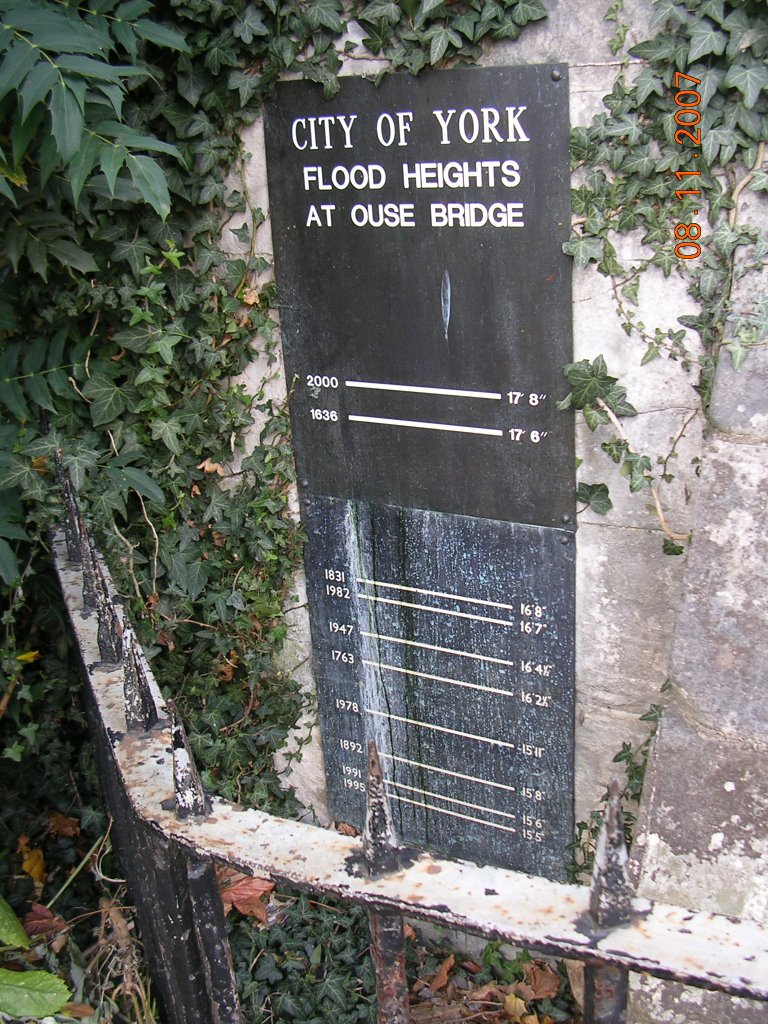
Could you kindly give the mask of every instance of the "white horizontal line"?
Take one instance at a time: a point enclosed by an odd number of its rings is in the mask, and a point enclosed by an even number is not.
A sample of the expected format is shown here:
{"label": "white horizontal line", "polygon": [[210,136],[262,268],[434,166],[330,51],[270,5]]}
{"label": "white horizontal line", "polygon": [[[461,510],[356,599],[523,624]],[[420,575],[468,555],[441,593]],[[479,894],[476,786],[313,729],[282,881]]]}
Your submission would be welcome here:
{"label": "white horizontal line", "polygon": [[365,707],[366,713],[393,721],[397,721],[414,726],[436,731],[498,746],[515,749],[515,744],[484,736],[472,734],[426,722],[420,721]]}
{"label": "white horizontal line", "polygon": [[442,794],[412,786],[392,780],[386,780],[388,785],[418,793],[426,797],[430,797],[476,810],[485,812],[514,820],[516,820],[516,815],[508,812],[501,811],[496,809],[451,797]]}
{"label": "white horizontal line", "polygon": [[397,637],[393,637],[376,633],[367,632],[361,630],[360,634],[367,637],[416,647],[433,651],[455,655],[496,664],[500,664],[515,668],[516,662],[470,652],[447,648]]}
{"label": "white horizontal line", "polygon": [[376,424],[446,431],[502,437],[504,432],[500,429],[495,429],[451,424],[378,417],[355,415],[348,415],[348,421]]}
{"label": "white horizontal line", "polygon": [[516,792],[515,787],[465,774],[395,755],[391,755],[387,753],[381,752],[379,757],[435,772],[452,777],[463,779],[463,780],[504,790],[512,793]]}
{"label": "white horizontal line", "polygon": [[355,381],[344,381],[347,387],[408,393],[425,394],[497,400],[502,398],[501,393],[495,393],[469,390],[403,385],[377,382]]}
{"label": "white horizontal line", "polygon": [[454,610],[402,601],[359,592],[357,596],[364,600],[379,603],[385,603],[398,606],[431,612],[437,614],[447,615],[486,622],[490,624],[497,624],[513,628],[517,623],[509,620],[492,618]]}
{"label": "white horizontal line", "polygon": [[391,794],[397,801],[412,804],[425,810],[448,815],[465,820],[512,833],[517,831],[515,828],[457,812],[427,804],[423,802],[413,800],[396,793]]}
{"label": "white horizontal line", "polygon": [[430,596],[474,603],[485,606],[514,611],[516,606],[508,604],[478,598],[414,587],[363,578],[357,578],[356,582],[359,584],[377,586],[375,587],[394,589]]}
{"label": "white horizontal line", "polygon": [[369,666],[410,675],[421,678],[441,682],[452,685],[479,690],[485,692],[516,698],[516,693],[508,690],[476,684],[460,680],[412,670],[379,662],[375,662],[363,659],[363,664]]}

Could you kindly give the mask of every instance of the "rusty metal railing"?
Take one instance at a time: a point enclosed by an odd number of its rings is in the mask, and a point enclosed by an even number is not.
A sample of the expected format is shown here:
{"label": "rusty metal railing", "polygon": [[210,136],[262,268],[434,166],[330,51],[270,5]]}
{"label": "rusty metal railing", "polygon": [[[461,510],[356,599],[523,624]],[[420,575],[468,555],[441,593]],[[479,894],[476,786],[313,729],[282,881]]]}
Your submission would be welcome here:
{"label": "rusty metal railing", "polygon": [[629,877],[618,786],[612,783],[591,887],[564,884],[499,868],[443,859],[398,844],[374,744],[369,747],[366,827],[360,839],[241,807],[205,794],[179,717],[171,702],[164,704],[146,659],[121,610],[107,571],[91,539],[66,474],[61,474],[66,514],[65,527],[54,534],[54,547],[62,588],[82,658],[90,696],[92,727],[121,854],[167,1017],[174,1023],[242,1024],[213,872],[213,862],[364,906],[369,912],[380,1024],[408,1024],[402,915],[585,963],[585,1024],[618,1024],[625,1020],[630,971],[756,1000],[768,1001],[768,934],[757,923],[637,898]]}

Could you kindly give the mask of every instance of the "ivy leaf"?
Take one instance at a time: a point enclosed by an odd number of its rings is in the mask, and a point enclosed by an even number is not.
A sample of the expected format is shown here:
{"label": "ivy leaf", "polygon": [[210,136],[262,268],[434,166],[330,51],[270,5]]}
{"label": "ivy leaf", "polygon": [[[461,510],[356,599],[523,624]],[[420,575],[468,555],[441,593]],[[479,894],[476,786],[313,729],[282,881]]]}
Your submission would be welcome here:
{"label": "ivy leaf", "polygon": [[602,398],[616,382],[617,378],[610,376],[607,371],[607,367],[603,355],[598,355],[592,363],[586,359],[567,365],[564,369],[564,373],[571,387],[571,403],[574,408],[581,409],[588,405],[594,405],[598,398]]}
{"label": "ivy leaf", "polygon": [[426,37],[430,40],[430,64],[434,66],[441,60],[450,44],[459,49],[462,45],[462,38],[455,32],[442,26],[437,26],[429,30]]}
{"label": "ivy leaf", "polygon": [[685,24],[687,19],[686,11],[678,4],[677,0],[655,0],[654,11],[650,24],[650,28],[652,32],[662,29],[669,23],[674,30]]}
{"label": "ivy leaf", "polygon": [[178,420],[171,419],[167,420],[161,419],[155,419],[151,425],[151,432],[153,439],[159,440],[175,455],[181,455],[182,449],[180,438],[182,434],[182,427]]}
{"label": "ivy leaf", "polygon": [[186,579],[186,584],[185,588],[189,597],[194,601],[199,597],[208,582],[210,575],[206,566],[203,562],[199,561],[187,566]]}
{"label": "ivy leaf", "polygon": [[752,65],[740,64],[731,65],[728,69],[724,79],[724,85],[737,88],[744,98],[744,105],[748,108],[753,108],[762,90],[768,88],[768,68],[761,62],[755,61]]}
{"label": "ivy leaf", "polygon": [[384,21],[394,25],[398,23],[402,16],[402,10],[394,0],[372,0],[374,1],[366,5],[361,15],[361,20],[371,22]]}
{"label": "ivy leaf", "polygon": [[678,259],[675,254],[673,249],[658,251],[650,261],[655,265],[660,267],[665,277],[669,277],[672,272],[676,267],[678,263]]}
{"label": "ivy leaf", "polygon": [[575,235],[562,245],[562,252],[573,257],[577,269],[584,269],[591,260],[598,261],[602,258],[604,242],[602,238],[591,236],[583,236]]}
{"label": "ivy leaf", "polygon": [[512,18],[516,25],[523,26],[532,21],[542,19],[547,17],[547,11],[541,0],[519,0],[512,11]]}
{"label": "ivy leaf", "polygon": [[128,154],[127,166],[133,182],[144,200],[153,207],[163,220],[167,219],[171,206],[166,178],[164,173],[157,161],[150,157],[141,155]]}
{"label": "ivy leaf", "polygon": [[706,55],[711,54],[719,55],[723,53],[728,41],[728,35],[720,30],[708,19],[701,19],[694,22],[690,36],[690,47],[688,55],[689,62]]}
{"label": "ivy leaf", "polygon": [[92,375],[82,388],[83,393],[91,403],[90,408],[91,418],[94,426],[101,426],[112,422],[124,412],[126,405],[123,389],[118,386],[113,379],[103,373],[97,372]]}
{"label": "ivy leaf", "polygon": [[250,3],[246,8],[242,16],[236,19],[233,28],[233,33],[236,37],[241,39],[243,43],[247,45],[251,43],[256,36],[264,36],[269,35],[269,30],[264,22],[260,10]]}
{"label": "ivy leaf", "polygon": [[0,1011],[15,1017],[30,1017],[40,1019],[57,1012],[68,1001],[70,993],[66,985],[57,977],[44,971],[11,971],[0,967]]}
{"label": "ivy leaf", "polygon": [[335,0],[313,0],[312,3],[306,5],[305,14],[307,22],[313,31],[317,31],[322,28],[330,29],[333,33],[339,33],[344,29],[340,14],[340,4]]}

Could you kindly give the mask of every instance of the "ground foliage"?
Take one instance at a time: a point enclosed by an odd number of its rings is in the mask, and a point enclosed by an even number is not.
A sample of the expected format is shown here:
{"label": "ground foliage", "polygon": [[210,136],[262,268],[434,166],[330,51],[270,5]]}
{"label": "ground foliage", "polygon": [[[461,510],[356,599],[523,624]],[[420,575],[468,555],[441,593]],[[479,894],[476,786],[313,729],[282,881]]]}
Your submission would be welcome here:
{"label": "ground foliage", "polygon": [[[572,161],[577,183],[572,193],[574,232],[563,248],[581,269],[591,264],[611,280],[617,315],[626,334],[643,345],[642,364],[664,357],[677,362],[708,407],[717,359],[726,349],[738,369],[755,346],[764,345],[768,323],[768,297],[764,287],[755,287],[746,305],[738,307],[730,297],[736,277],[760,272],[768,254],[768,238],[756,226],[737,222],[736,199],[744,189],[768,191],[765,144],[768,140],[768,7],[759,0],[654,0],[650,38],[629,47],[628,55],[645,61],[641,69],[625,67],[605,101],[606,111],[572,133]],[[672,464],[687,421],[666,452],[655,457],[633,451],[615,418],[636,414],[623,393],[615,406],[617,380],[609,375],[603,357],[565,368],[573,389],[565,404],[581,410],[590,429],[613,428],[601,447],[627,479],[632,492],[651,491],[664,534],[665,552],[679,555],[687,538],[676,534],[665,521],[659,496],[660,485],[673,479]],[[659,268],[665,276],[682,274],[699,312],[679,318],[679,329],[653,327],[640,320],[637,309],[642,276],[649,267]],[[675,142],[674,97],[679,88],[700,91],[701,146]],[[682,260],[674,253],[676,224],[701,226],[701,256]],[[581,484],[579,500],[603,515],[611,506],[606,484]],[[607,13],[616,28],[612,42],[615,53],[624,50],[630,26],[623,20],[624,0],[616,0]],[[618,259],[616,241],[623,234],[639,238],[649,255],[630,264]],[[701,84],[675,83],[676,70],[700,80]],[[676,199],[676,189],[699,188],[702,195]],[[700,171],[699,177],[681,179],[675,178],[675,171]],[[691,332],[698,332],[701,345],[690,343]]]}
{"label": "ground foliage", "polygon": [[[319,1024],[332,1019],[341,1024],[373,1024],[375,1017],[375,987],[367,940],[366,911],[357,907],[344,907],[332,901],[319,902],[303,895],[282,892],[270,901],[268,929],[243,916],[231,924],[231,941],[244,1011],[253,1024],[270,1024],[275,1020],[294,1021],[298,1024]],[[480,1024],[544,1024],[579,1020],[563,971],[522,952],[510,961],[496,943],[488,944],[479,958],[421,944],[412,928],[406,927],[407,971],[412,1021],[427,1024],[472,1020]]]}
{"label": "ground foliage", "polygon": [[[286,411],[260,393],[247,394],[238,377],[258,352],[269,360],[275,343],[274,298],[267,261],[254,249],[253,232],[266,214],[253,206],[245,188],[239,135],[283,72],[299,72],[333,95],[344,50],[409,70],[477,56],[483,38],[516,38],[526,23],[545,16],[541,0],[344,4],[338,0],[231,2],[120,0],[0,0],[0,227],[6,242],[0,262],[0,575],[3,586],[3,690],[0,696],[0,776],[14,797],[3,811],[2,864],[4,889],[18,914],[65,886],[56,909],[68,921],[82,921],[83,934],[68,929],[67,950],[39,943],[41,961],[79,992],[77,948],[89,946],[105,977],[113,914],[92,911],[104,879],[87,845],[105,835],[64,623],[55,619],[61,605],[47,565],[47,528],[61,516],[54,459],[65,467],[115,575],[158,677],[184,714],[194,752],[209,788],[243,803],[293,813],[292,799],[280,789],[271,760],[303,706],[297,685],[273,667],[285,637],[282,612],[301,550],[301,536],[287,509],[293,471]],[[122,987],[125,1006],[92,994],[108,1019],[151,1019],[151,1004]],[[363,48],[344,38],[348,21],[356,14]],[[76,822],[68,836],[51,827],[55,814]],[[222,230],[234,215],[239,226],[228,235],[233,252],[222,249]],[[260,443],[244,458],[244,434],[256,429]],[[30,780],[22,796],[14,781],[22,774]],[[26,952],[14,966],[32,965]]]}

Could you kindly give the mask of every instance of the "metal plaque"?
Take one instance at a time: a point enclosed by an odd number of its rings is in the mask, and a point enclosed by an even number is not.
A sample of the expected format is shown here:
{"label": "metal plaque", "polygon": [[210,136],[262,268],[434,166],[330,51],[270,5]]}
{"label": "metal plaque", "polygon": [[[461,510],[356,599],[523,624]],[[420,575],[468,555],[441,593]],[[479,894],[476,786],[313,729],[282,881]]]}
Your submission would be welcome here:
{"label": "metal plaque", "polygon": [[271,213],[286,367],[293,387],[291,409],[298,472],[311,492],[556,527],[574,513],[572,419],[554,408],[568,390],[562,369],[571,359],[570,263],[560,247],[570,234],[567,71],[562,65],[468,70],[422,76],[390,75],[377,87],[362,79],[343,79],[340,94],[328,103],[310,82],[283,83],[267,112],[266,129]]}
{"label": "metal plaque", "polygon": [[572,417],[555,409],[567,389],[562,367],[572,359],[570,261],[561,251],[570,225],[566,67],[555,65],[386,76],[380,84],[343,78],[339,95],[329,102],[308,82],[281,83],[265,117],[270,203],[294,445],[308,542],[305,558],[320,715],[330,804],[334,818],[360,826],[365,812],[365,741],[376,738],[399,833],[404,840],[447,854],[563,879],[573,821],[574,446]]}
{"label": "metal plaque", "polygon": [[574,535],[566,532],[432,512],[328,498],[313,498],[305,516],[308,538],[306,566],[328,787],[336,817],[361,827],[365,815],[366,739],[377,739],[398,834],[407,841],[452,855],[562,878],[566,847],[572,833],[573,637]]}

